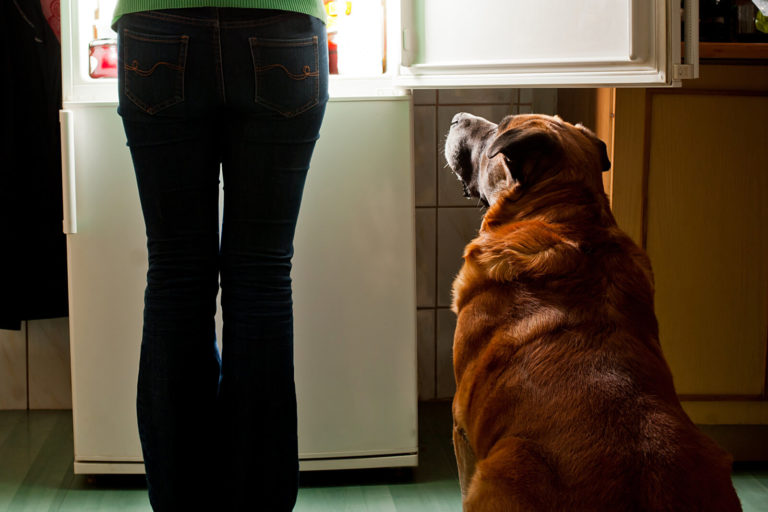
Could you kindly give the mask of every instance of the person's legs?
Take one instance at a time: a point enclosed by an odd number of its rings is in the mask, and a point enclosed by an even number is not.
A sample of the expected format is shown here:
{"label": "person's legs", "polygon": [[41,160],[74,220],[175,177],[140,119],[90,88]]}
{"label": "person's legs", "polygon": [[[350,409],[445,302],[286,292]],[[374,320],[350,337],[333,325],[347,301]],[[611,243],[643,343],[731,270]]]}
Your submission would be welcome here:
{"label": "person's legs", "polygon": [[[179,9],[124,16],[119,23],[120,109],[133,159],[148,236],[149,262],[137,405],[151,503],[156,510],[215,507],[220,510],[291,510],[296,498],[298,472],[295,387],[293,380],[292,313],[290,270],[293,238],[305,178],[328,96],[327,50],[323,23],[302,14],[246,9]],[[224,372],[220,372],[213,323],[218,270],[221,274],[224,317]],[[224,167],[225,211],[220,255],[218,249],[217,195],[219,161]]]}
{"label": "person's legs", "polygon": [[219,149],[212,107],[217,101],[215,81],[198,79],[214,72],[214,62],[209,36],[212,32],[206,24],[179,24],[159,13],[128,15],[120,19],[120,110],[135,169],[147,235],[149,257],[137,397],[137,415],[151,503],[155,510],[192,510],[212,505],[211,473],[217,436],[215,412],[221,363],[215,341],[214,319],[218,286],[218,205]]}
{"label": "person's legs", "polygon": [[224,318],[222,382],[220,392],[224,486],[223,498],[229,510],[292,510],[298,488],[297,414],[293,369],[293,325],[290,270],[294,235],[305,179],[327,101],[327,53],[324,24],[312,17],[293,13],[264,14],[248,23],[248,14],[236,9],[222,9],[222,32],[224,73],[228,111],[223,147],[224,209],[221,254],[222,305]]}

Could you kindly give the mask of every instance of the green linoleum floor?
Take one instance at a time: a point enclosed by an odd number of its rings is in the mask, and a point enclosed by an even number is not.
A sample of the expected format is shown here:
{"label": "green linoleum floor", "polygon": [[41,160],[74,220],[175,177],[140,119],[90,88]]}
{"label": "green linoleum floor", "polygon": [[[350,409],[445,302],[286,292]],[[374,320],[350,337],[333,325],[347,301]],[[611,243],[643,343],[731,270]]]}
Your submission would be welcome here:
{"label": "green linoleum floor", "polygon": [[[71,411],[0,411],[0,512],[28,512],[150,511],[143,475],[110,475],[91,477],[73,474],[72,435]],[[451,445],[449,403],[422,403],[419,412],[420,465],[416,468],[301,473],[301,486],[295,512],[461,512],[460,494]],[[733,480],[746,512],[768,512],[768,464],[735,467]]]}

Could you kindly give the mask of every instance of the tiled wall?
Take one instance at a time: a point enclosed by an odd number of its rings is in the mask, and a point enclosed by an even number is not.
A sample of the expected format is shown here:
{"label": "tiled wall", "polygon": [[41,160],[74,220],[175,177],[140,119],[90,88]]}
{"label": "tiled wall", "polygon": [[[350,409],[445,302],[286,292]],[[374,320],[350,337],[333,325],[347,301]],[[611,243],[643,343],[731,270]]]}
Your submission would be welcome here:
{"label": "tiled wall", "polygon": [[493,89],[463,90],[415,91],[414,100],[416,217],[419,399],[424,400],[452,397],[455,389],[452,365],[452,349],[455,315],[450,309],[452,280],[461,266],[463,247],[477,234],[482,214],[475,201],[464,198],[460,184],[446,164],[443,154],[445,136],[453,116],[458,112],[469,112],[496,122],[508,114],[536,112],[554,114],[557,109],[557,89]]}
{"label": "tiled wall", "polygon": [[[545,89],[499,89],[416,91],[414,95],[414,116],[416,171],[415,176],[416,200],[419,399],[426,400],[451,397],[455,387],[452,368],[451,353],[455,316],[450,310],[452,280],[459,268],[464,245],[475,236],[481,220],[481,212],[476,203],[464,198],[459,183],[448,168],[442,155],[444,138],[453,115],[464,110],[496,122],[507,114],[533,112],[556,113],[557,91]],[[0,409],[55,409],[71,407],[70,365],[67,318],[23,322],[22,331],[0,330]]]}

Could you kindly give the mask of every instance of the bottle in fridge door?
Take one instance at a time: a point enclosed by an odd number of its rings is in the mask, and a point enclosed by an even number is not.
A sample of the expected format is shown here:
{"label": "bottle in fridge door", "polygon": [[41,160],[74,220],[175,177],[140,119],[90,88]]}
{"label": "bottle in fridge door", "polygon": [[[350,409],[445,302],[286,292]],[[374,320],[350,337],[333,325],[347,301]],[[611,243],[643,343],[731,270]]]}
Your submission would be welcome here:
{"label": "bottle in fridge door", "polygon": [[117,78],[117,47],[116,34],[110,27],[112,14],[115,6],[114,0],[91,0],[90,9],[83,9],[83,14],[91,16],[87,21],[92,29],[92,38],[88,43],[89,77],[94,79],[103,78]]}

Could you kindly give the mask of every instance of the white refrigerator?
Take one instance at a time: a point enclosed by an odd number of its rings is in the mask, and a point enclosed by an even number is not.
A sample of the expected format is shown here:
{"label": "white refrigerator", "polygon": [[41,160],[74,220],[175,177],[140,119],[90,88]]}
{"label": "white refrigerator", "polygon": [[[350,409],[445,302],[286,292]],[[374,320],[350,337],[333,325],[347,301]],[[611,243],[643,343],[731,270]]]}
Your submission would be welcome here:
{"label": "white refrigerator", "polygon": [[[328,2],[329,28],[339,74],[331,77],[331,97],[308,177],[296,235],[294,266],[295,365],[299,418],[299,449],[301,470],[338,469],[417,465],[418,459],[417,416],[414,194],[411,88],[473,87],[672,86],[697,75],[696,44],[687,44],[686,60],[681,63],[680,0],[336,0]],[[64,196],[64,228],[68,242],[70,317],[75,473],[139,473],[144,471],[136,423],[135,402],[146,266],[146,241],[133,171],[117,109],[116,79],[97,77],[109,64],[109,23],[114,0],[65,0],[61,2],[63,76],[62,145]],[[697,20],[695,1],[687,1],[688,20]],[[694,23],[689,23],[687,42],[698,40]]]}

